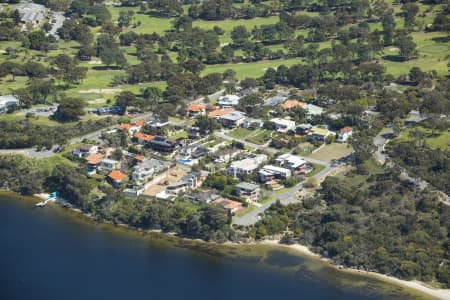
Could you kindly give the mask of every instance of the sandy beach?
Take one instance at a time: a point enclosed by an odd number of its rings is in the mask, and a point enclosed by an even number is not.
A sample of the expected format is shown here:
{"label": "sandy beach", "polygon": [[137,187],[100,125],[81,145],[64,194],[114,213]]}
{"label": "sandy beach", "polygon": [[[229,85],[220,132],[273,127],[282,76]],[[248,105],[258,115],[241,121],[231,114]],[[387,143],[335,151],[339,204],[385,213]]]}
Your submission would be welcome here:
{"label": "sandy beach", "polygon": [[417,290],[425,294],[438,299],[446,300],[450,300],[450,289],[436,289],[426,286],[422,282],[418,281],[410,281],[404,280],[374,272],[365,271],[349,268],[342,268],[336,265],[331,263],[329,259],[324,258],[319,255],[312,252],[305,246],[297,244],[291,245],[287,245],[279,244],[279,241],[275,240],[265,240],[259,244],[268,245],[288,248],[294,250],[305,255],[312,256],[323,261],[328,263],[331,266],[341,271],[354,273],[371,276],[382,280],[386,282],[392,283],[403,286],[413,289]]}

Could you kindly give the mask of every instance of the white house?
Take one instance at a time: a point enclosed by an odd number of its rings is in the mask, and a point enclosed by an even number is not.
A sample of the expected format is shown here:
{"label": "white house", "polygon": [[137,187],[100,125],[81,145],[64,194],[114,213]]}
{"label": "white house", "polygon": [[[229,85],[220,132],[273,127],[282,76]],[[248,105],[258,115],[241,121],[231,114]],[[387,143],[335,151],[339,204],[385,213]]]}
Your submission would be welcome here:
{"label": "white house", "polygon": [[254,128],[262,128],[264,124],[264,122],[262,119],[258,119],[250,118],[246,117],[243,122],[242,125],[242,127],[248,129],[253,127]]}
{"label": "white house", "polygon": [[352,136],[353,131],[352,127],[347,127],[349,126],[342,128],[337,135],[337,141],[340,142],[346,142],[350,136]]}
{"label": "white house", "polygon": [[3,96],[0,96],[0,113],[5,113],[7,112],[9,107],[13,106],[17,106],[19,105],[19,101],[15,96],[11,95],[7,95]]}
{"label": "white house", "polygon": [[232,162],[230,166],[227,170],[228,175],[233,176],[249,174],[256,170],[260,164],[264,163],[268,159],[267,155],[262,154],[258,154],[256,155],[251,155],[243,160]]}
{"label": "white house", "polygon": [[132,178],[134,181],[138,181],[142,182],[145,181],[156,173],[164,169],[164,165],[159,161],[155,159],[148,159],[150,160],[145,160],[141,163],[135,166],[132,174]]}
{"label": "white house", "polygon": [[288,153],[281,155],[277,158],[275,160],[276,164],[284,168],[290,169],[293,174],[299,174],[306,173],[312,169],[308,168],[307,167],[307,163],[302,157]]}
{"label": "white house", "polygon": [[261,182],[266,182],[275,179],[285,179],[291,177],[292,174],[290,170],[285,168],[280,167],[271,165],[266,165],[258,171],[258,175]]}
{"label": "white house", "polygon": [[285,133],[291,130],[295,130],[296,126],[295,121],[277,118],[274,118],[270,120],[273,125],[274,126],[276,131]]}
{"label": "white house", "polygon": [[74,149],[72,152],[73,155],[79,157],[86,157],[92,154],[94,154],[98,153],[99,149],[98,146],[94,145],[86,144],[87,145],[82,145]]}
{"label": "white house", "polygon": [[243,112],[237,111],[233,111],[231,112],[226,114],[220,117],[219,120],[222,125],[226,127],[233,128],[241,126],[242,125],[245,119],[245,113]]}
{"label": "white house", "polygon": [[102,170],[107,170],[111,171],[118,168],[120,164],[120,162],[118,161],[106,158],[100,162],[99,168],[104,169]]}
{"label": "white house", "polygon": [[228,108],[236,106],[240,103],[239,102],[240,97],[236,95],[226,95],[224,96],[220,96],[217,103],[220,107],[224,108]]}

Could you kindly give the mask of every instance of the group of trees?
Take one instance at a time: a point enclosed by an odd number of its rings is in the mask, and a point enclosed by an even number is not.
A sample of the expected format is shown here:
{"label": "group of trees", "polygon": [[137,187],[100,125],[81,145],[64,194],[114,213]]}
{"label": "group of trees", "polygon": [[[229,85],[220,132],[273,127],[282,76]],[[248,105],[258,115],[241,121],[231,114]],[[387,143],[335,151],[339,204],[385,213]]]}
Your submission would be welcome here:
{"label": "group of trees", "polygon": [[414,278],[425,281],[437,280],[445,285],[450,285],[449,265],[445,255],[449,240],[448,236],[450,211],[448,206],[440,202],[436,194],[426,191],[419,194],[409,182],[399,180],[397,172],[389,171],[385,173],[368,175],[366,184],[359,184],[352,178],[343,179],[328,177],[322,184],[322,190],[318,196],[303,200],[302,204],[292,204],[285,207],[278,203],[271,206],[265,213],[265,217],[250,230],[250,234],[258,239],[268,235],[279,234],[288,229],[289,233],[284,236],[283,241],[289,243],[297,242],[308,245],[337,264],[355,268],[370,270],[409,279]]}
{"label": "group of trees", "polygon": [[56,144],[64,144],[68,139],[85,134],[94,130],[103,128],[109,125],[111,121],[109,118],[100,120],[81,122],[74,124],[62,126],[53,126],[35,125],[27,119],[20,121],[14,121],[0,120],[0,148],[6,149],[11,148],[26,148],[36,146],[39,148],[45,148],[49,149]]}

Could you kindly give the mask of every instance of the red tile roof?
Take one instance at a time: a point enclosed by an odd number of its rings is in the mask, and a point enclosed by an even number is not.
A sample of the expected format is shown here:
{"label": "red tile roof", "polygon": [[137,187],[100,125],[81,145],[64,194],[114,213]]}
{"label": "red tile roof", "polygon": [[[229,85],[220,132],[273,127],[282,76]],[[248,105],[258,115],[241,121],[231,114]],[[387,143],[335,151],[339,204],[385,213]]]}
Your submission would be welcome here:
{"label": "red tile roof", "polygon": [[295,107],[299,107],[304,108],[306,107],[306,103],[296,100],[294,100],[290,99],[292,100],[287,100],[287,101],[281,104],[280,105],[281,108],[285,110],[291,109]]}
{"label": "red tile roof", "polygon": [[134,137],[140,140],[148,141],[152,140],[155,136],[146,134],[140,132],[136,132],[134,135]]}
{"label": "red tile roof", "polygon": [[186,111],[199,112],[204,111],[206,107],[204,106],[206,105],[198,104],[192,104],[187,107],[186,106]]}
{"label": "red tile roof", "polygon": [[145,120],[144,120],[140,119],[142,120],[137,120],[134,124],[139,127],[141,127],[145,124]]}
{"label": "red tile roof", "polygon": [[97,154],[92,154],[88,156],[85,158],[88,164],[90,164],[94,165],[99,164],[104,157],[105,156],[99,153],[95,153]]}
{"label": "red tile roof", "polygon": [[134,157],[137,161],[141,161],[141,162],[145,160],[145,157],[141,155],[135,155]]}
{"label": "red tile roof", "polygon": [[211,111],[208,115],[209,118],[218,117],[222,116],[234,111],[234,108],[228,108],[226,109],[218,109]]}
{"label": "red tile roof", "polygon": [[347,133],[352,132],[353,128],[352,130],[352,127],[346,126],[348,127],[345,127],[341,129],[340,128],[340,133]]}
{"label": "red tile roof", "polygon": [[113,180],[116,181],[120,181],[128,177],[127,176],[127,175],[119,171],[115,170],[112,170],[107,176]]}

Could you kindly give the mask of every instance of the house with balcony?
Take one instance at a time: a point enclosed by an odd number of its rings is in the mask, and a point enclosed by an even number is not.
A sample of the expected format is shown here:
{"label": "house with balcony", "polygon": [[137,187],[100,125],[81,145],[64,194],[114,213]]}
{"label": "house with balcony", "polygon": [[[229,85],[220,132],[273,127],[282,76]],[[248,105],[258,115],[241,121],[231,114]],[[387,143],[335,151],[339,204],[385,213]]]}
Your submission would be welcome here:
{"label": "house with balcony", "polygon": [[291,170],[292,174],[294,175],[301,174],[305,174],[309,173],[312,169],[312,168],[302,157],[288,153],[281,155],[275,159],[275,163],[279,166]]}
{"label": "house with balcony", "polygon": [[288,178],[292,176],[292,172],[289,169],[277,166],[271,165],[264,165],[258,172],[258,176],[260,181],[264,183],[274,180],[278,181],[279,180],[283,180]]}
{"label": "house with balcony", "polygon": [[256,202],[259,200],[260,192],[260,186],[256,184],[245,182],[239,182],[234,188],[234,194],[244,199],[248,202]]}
{"label": "house with balcony", "polygon": [[247,175],[257,170],[260,165],[268,160],[268,159],[267,155],[263,154],[253,154],[249,156],[242,160],[232,162],[227,170],[227,174],[230,176],[234,176],[234,177],[242,175]]}
{"label": "house with balcony", "polygon": [[245,119],[245,113],[243,112],[237,111],[233,111],[219,117],[219,121],[224,127],[231,128],[235,128],[240,127],[243,123]]}
{"label": "house with balcony", "polygon": [[296,126],[295,121],[284,119],[278,118],[274,118],[270,120],[270,121],[274,127],[275,130],[282,133],[285,133],[292,130],[295,130]]}
{"label": "house with balcony", "polygon": [[348,126],[343,128],[342,128],[337,135],[337,142],[341,142],[342,143],[347,142],[348,138],[352,136],[353,132],[353,128]]}

